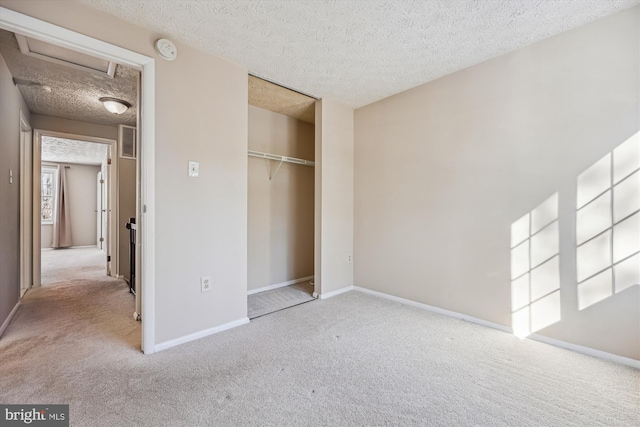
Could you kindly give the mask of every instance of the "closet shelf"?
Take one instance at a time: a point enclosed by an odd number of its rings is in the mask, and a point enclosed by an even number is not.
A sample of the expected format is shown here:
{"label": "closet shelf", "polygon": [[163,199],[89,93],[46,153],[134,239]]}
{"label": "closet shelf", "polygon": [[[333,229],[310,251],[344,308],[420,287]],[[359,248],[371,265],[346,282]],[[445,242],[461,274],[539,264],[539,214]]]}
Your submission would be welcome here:
{"label": "closet shelf", "polygon": [[271,181],[275,176],[284,162],[302,165],[309,166],[314,166],[315,162],[302,159],[284,156],[261,152],[250,150],[248,150],[248,155],[251,157],[262,158],[268,160],[280,161],[280,163],[273,174],[272,176],[269,171],[269,180]]}
{"label": "closet shelf", "polygon": [[250,150],[248,150],[248,156],[254,157],[277,161],[290,163],[308,166],[314,166],[315,162],[307,160],[297,158],[278,155],[267,153]]}

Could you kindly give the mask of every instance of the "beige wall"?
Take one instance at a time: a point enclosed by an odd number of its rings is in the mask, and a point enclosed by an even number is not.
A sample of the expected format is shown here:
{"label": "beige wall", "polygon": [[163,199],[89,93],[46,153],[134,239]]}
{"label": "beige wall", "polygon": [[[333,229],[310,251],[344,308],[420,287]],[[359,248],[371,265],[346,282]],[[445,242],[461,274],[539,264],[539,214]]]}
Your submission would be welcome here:
{"label": "beige wall", "polygon": [[126,224],[131,217],[136,217],[136,160],[124,158],[120,158],[118,164],[119,173],[118,178],[118,245],[119,249],[118,268],[118,274],[129,280],[130,274],[130,261],[129,257],[130,243],[130,231],[126,228]]}
{"label": "beige wall", "polygon": [[[152,43],[162,35],[123,21],[75,2],[38,0],[30,1],[0,0],[0,5],[95,38],[156,58],[155,67],[155,149],[156,226],[155,231],[155,342],[161,343],[241,319],[246,318],[247,260],[247,69],[178,43],[178,58],[173,62],[164,61],[156,55]],[[212,275],[213,291],[204,294],[200,292],[200,276]],[[190,179],[187,175],[188,161],[200,161],[200,177]]]}
{"label": "beige wall", "polygon": [[41,224],[41,249],[44,249],[51,248],[52,244],[53,229],[53,225],[51,224]]}
{"label": "beige wall", "polygon": [[[19,300],[19,252],[20,248],[19,235],[20,177],[20,110],[29,119],[29,111],[17,87],[13,84],[11,75],[2,56],[0,55],[0,221],[0,326],[4,322]],[[13,183],[9,181],[10,170],[13,175]]]}
{"label": "beige wall", "polygon": [[[279,162],[249,157],[248,166],[248,291],[313,275],[314,227],[314,167],[283,163],[271,181],[268,177],[278,169]],[[311,160],[314,160],[314,125],[249,105],[248,128],[248,147],[252,150]]]}
{"label": "beige wall", "polygon": [[[101,170],[100,166],[90,165],[73,164],[66,170],[66,174],[69,208],[69,212],[71,223],[71,234],[72,246],[92,246],[97,244],[96,240],[97,236],[97,216],[95,211],[97,203],[97,173]],[[41,248],[51,248],[52,244],[52,236],[53,226],[49,224],[43,224],[41,227]],[[51,162],[46,162],[47,165],[57,166],[59,163]]]}
{"label": "beige wall", "polygon": [[353,262],[348,262],[348,256],[353,256],[354,215],[354,111],[330,100],[324,99],[316,103],[316,169],[315,206],[317,218],[315,232],[316,245],[315,266],[316,293],[320,284],[319,292],[321,296],[353,285]]}
{"label": "beige wall", "polygon": [[510,263],[510,225],[556,192],[559,196],[561,322],[537,332],[541,335],[640,360],[640,290],[637,285],[583,310],[577,309],[575,228],[576,224],[576,176],[639,130],[639,11],[636,7],[359,109],[355,114],[355,257],[355,285],[506,325],[511,326]]}
{"label": "beige wall", "polygon": [[36,129],[86,136],[115,140],[118,138],[118,128],[115,126],[108,126],[61,118],[38,114],[33,114],[31,119],[33,128]]}

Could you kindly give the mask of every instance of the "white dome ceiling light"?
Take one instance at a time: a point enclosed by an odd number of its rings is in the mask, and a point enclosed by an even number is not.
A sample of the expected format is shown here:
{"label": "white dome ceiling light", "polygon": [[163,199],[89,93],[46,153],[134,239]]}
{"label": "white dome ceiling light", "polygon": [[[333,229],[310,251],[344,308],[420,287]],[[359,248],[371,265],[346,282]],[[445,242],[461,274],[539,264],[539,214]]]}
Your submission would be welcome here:
{"label": "white dome ceiling light", "polygon": [[103,103],[104,107],[110,112],[114,114],[122,114],[128,110],[131,106],[131,104],[125,101],[118,99],[110,97],[102,97],[98,100]]}

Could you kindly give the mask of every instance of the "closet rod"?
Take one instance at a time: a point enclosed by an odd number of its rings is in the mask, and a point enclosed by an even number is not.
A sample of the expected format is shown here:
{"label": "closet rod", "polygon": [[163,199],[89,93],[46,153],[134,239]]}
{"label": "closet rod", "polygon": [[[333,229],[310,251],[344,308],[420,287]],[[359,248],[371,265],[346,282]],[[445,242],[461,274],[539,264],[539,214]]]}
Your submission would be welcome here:
{"label": "closet rod", "polygon": [[310,166],[314,166],[315,162],[307,160],[296,158],[278,155],[261,152],[250,150],[248,150],[248,155],[252,157],[262,158],[276,161],[292,163],[301,165]]}

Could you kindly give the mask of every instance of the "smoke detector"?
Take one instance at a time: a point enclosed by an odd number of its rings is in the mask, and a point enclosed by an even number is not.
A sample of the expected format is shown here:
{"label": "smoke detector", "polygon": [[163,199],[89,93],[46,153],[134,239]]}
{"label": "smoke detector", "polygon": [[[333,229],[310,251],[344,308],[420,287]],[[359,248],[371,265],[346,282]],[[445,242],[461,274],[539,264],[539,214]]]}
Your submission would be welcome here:
{"label": "smoke detector", "polygon": [[162,38],[155,41],[155,49],[160,56],[161,57],[166,60],[171,61],[175,60],[177,56],[177,49],[174,43],[167,39]]}

